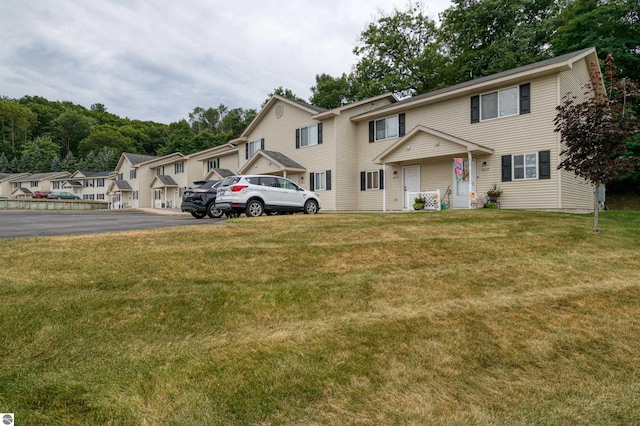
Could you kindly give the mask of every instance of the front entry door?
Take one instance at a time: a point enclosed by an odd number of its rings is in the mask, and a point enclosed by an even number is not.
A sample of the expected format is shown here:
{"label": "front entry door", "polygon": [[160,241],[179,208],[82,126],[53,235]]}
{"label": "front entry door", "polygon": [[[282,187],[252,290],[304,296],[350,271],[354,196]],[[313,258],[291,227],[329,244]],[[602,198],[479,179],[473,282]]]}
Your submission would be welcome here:
{"label": "front entry door", "polygon": [[403,205],[405,210],[408,210],[412,209],[408,205],[407,192],[420,192],[420,165],[414,165],[414,166],[403,167],[403,182],[404,186],[403,197]]}
{"label": "front entry door", "polygon": [[453,208],[469,208],[469,197],[470,185],[471,187],[471,191],[475,191],[475,160],[472,161],[470,169],[468,158],[454,158],[453,167]]}

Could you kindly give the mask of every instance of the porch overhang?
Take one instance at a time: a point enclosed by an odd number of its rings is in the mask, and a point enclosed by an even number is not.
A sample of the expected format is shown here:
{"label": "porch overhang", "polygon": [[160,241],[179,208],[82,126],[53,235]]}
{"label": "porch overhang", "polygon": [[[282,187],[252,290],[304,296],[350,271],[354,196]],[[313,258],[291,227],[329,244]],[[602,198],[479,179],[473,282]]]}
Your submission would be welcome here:
{"label": "porch overhang", "polygon": [[396,164],[421,159],[441,157],[466,156],[470,153],[474,155],[487,154],[492,154],[494,150],[458,137],[424,126],[417,126],[376,157],[373,162],[379,164]]}
{"label": "porch overhang", "polygon": [[238,174],[251,174],[251,170],[255,168],[259,170],[261,175],[266,173],[287,176],[287,174],[294,174],[306,172],[306,168],[298,163],[279,152],[271,151],[261,151],[256,152],[256,154],[239,170]]}
{"label": "porch overhang", "polygon": [[150,184],[150,188],[154,189],[169,188],[177,188],[178,186],[177,182],[170,176],[166,175],[156,175]]}

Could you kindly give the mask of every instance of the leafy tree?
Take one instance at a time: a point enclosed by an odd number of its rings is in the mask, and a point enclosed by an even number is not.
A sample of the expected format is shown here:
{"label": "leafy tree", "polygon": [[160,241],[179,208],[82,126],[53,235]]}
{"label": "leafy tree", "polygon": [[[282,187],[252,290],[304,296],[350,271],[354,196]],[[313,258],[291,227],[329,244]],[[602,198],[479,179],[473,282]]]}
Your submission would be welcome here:
{"label": "leafy tree", "polygon": [[442,13],[441,39],[453,60],[448,73],[448,84],[454,84],[535,62],[549,57],[548,42],[553,31],[554,21],[560,10],[560,2],[555,0],[452,0],[453,5]]}
{"label": "leafy tree", "polygon": [[594,232],[599,232],[598,217],[598,188],[633,170],[637,165],[639,159],[629,156],[627,144],[628,139],[640,133],[638,118],[628,99],[639,96],[636,84],[627,79],[616,79],[613,63],[613,59],[610,55],[607,59],[607,81],[611,83],[608,96],[598,90],[603,80],[599,73],[593,73],[592,78],[596,85],[587,85],[584,101],[571,94],[566,95],[557,108],[558,112],[554,122],[556,126],[555,131],[560,133],[563,148],[560,154],[564,157],[558,167],[572,172],[590,182],[594,185]]}
{"label": "leafy tree", "polygon": [[93,123],[91,119],[83,115],[74,108],[67,108],[63,113],[54,120],[53,125],[53,129],[54,133],[60,142],[62,149],[62,154],[65,156],[72,152],[76,152],[79,144],[81,140],[89,136]]}
{"label": "leafy tree", "polygon": [[78,152],[80,156],[85,156],[91,151],[97,151],[105,146],[113,148],[122,152],[135,152],[133,139],[123,134],[120,129],[112,125],[106,124],[95,127],[91,133],[79,143],[77,152]]}
{"label": "leafy tree", "polygon": [[51,163],[50,171],[54,172],[58,172],[62,171],[62,166],[60,158],[56,155],[53,159]]}
{"label": "leafy tree", "polygon": [[619,74],[630,78],[636,81],[640,80],[640,11],[638,0],[575,0],[564,9],[557,19],[557,29],[551,39],[551,45],[555,54],[559,55],[594,46],[604,59],[607,54],[612,54],[615,58]]}
{"label": "leafy tree", "polygon": [[[51,137],[47,136],[40,136],[24,144],[23,153],[28,154],[31,158],[31,172],[45,172],[49,171],[52,160],[59,154],[59,146],[52,141]],[[37,166],[33,165],[36,163],[35,154],[36,150],[40,158],[37,162]]]}
{"label": "leafy tree", "polygon": [[438,43],[438,32],[435,22],[426,15],[422,4],[418,2],[415,6],[410,4],[405,12],[395,9],[391,15],[382,15],[377,22],[370,23],[360,36],[360,45],[355,48],[353,52],[359,59],[352,72],[350,78],[354,99],[362,99],[389,92],[395,93],[403,97],[425,93],[444,86],[443,70],[446,62]]}
{"label": "leafy tree", "polygon": [[15,173],[20,171],[20,166],[21,168],[19,161],[17,157],[14,157],[10,162],[8,171],[11,173]]}
{"label": "leafy tree", "polygon": [[95,159],[94,166],[94,171],[107,171],[114,170],[118,162],[120,156],[120,152],[110,147],[104,146],[98,152]]}
{"label": "leafy tree", "polygon": [[62,160],[61,165],[61,170],[66,171],[72,173],[78,170],[78,161],[77,157],[72,153],[74,152],[69,152],[67,156]]}
{"label": "leafy tree", "polygon": [[32,130],[35,126],[37,121],[37,117],[30,109],[10,100],[4,99],[0,99],[0,138],[4,141],[9,141],[11,150],[15,153],[19,152],[22,144],[26,142],[29,138]]}
{"label": "leafy tree", "polygon": [[269,94],[266,100],[262,103],[261,108],[263,108],[267,103],[274,95],[278,95],[288,99],[293,100],[298,102],[307,103],[303,99],[294,94],[290,89],[285,89],[281,86],[273,90],[273,92]]}
{"label": "leafy tree", "polygon": [[310,98],[310,104],[327,109],[332,109],[340,107],[347,104],[352,101],[352,93],[350,84],[347,76],[344,72],[341,77],[335,78],[327,74],[315,75],[316,85],[311,87],[312,96]]}
{"label": "leafy tree", "polygon": [[0,152],[0,173],[8,173],[10,169],[9,168],[9,161],[4,152]]}

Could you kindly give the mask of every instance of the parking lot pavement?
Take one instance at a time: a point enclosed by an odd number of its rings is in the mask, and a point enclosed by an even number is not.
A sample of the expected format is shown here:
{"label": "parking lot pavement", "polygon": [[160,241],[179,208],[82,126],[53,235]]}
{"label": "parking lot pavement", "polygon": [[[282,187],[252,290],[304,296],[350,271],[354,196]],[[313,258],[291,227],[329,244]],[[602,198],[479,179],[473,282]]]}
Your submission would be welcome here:
{"label": "parking lot pavement", "polygon": [[221,219],[195,219],[189,213],[158,214],[145,211],[131,209],[109,210],[75,211],[17,210],[11,209],[7,210],[0,210],[0,239],[11,238],[71,235],[142,230],[182,226],[206,226],[224,223]]}

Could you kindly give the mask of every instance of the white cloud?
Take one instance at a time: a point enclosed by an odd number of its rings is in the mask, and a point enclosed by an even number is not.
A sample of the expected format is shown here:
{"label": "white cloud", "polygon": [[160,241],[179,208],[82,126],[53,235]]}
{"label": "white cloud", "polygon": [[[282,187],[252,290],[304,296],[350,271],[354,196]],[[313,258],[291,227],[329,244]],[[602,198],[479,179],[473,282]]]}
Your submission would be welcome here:
{"label": "white cloud", "polygon": [[[167,123],[185,118],[195,106],[209,107],[223,104],[231,108],[258,108],[270,92],[280,86],[290,89],[300,97],[308,99],[317,74],[325,73],[336,76],[349,71],[355,60],[352,51],[362,30],[383,11],[389,13],[396,7],[402,9],[409,3],[401,0],[328,0],[324,1],[244,0],[229,1],[167,0],[104,0],[97,2],[74,0],[2,0],[0,8],[0,95],[17,98],[27,95],[40,95],[52,100],[66,100],[87,106],[101,102],[113,113],[135,119],[160,121]],[[450,5],[447,0],[426,1],[427,10],[434,17]]]}

